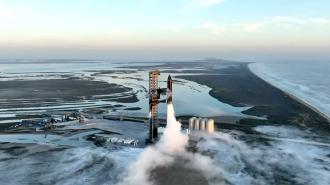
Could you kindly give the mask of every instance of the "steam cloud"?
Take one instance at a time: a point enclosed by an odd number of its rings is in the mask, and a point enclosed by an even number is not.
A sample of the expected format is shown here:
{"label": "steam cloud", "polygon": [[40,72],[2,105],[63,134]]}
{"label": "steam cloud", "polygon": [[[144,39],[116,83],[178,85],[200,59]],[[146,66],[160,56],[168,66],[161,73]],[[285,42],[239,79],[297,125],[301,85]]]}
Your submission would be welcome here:
{"label": "steam cloud", "polygon": [[[267,185],[271,184],[318,185],[330,184],[330,140],[329,136],[315,135],[308,131],[286,126],[259,126],[254,129],[270,138],[263,140],[255,139],[240,132],[232,131],[228,133],[220,132],[209,135],[200,135],[200,138],[194,148],[196,152],[190,152],[186,150],[188,142],[186,136],[180,132],[180,123],[176,122],[173,112],[162,139],[154,146],[148,147],[143,150],[139,148],[125,148],[113,151],[103,148],[86,147],[70,148],[63,150],[51,146],[35,145],[29,145],[24,148],[16,148],[14,153],[10,153],[12,144],[4,145],[0,153],[0,181],[4,184],[22,184],[26,183],[33,184],[78,184],[85,185],[96,184],[100,185],[119,184],[149,185],[157,183],[153,181],[154,169],[175,165],[181,161],[180,165],[188,169],[194,169],[204,176],[210,185],[232,184],[239,185]],[[169,107],[169,112],[174,108]]]}
{"label": "steam cloud", "polygon": [[118,183],[118,185],[134,185],[138,184],[145,185],[152,185],[156,183],[150,178],[151,171],[158,167],[171,165],[178,158],[182,158],[188,161],[187,167],[193,168],[200,171],[203,171],[207,177],[212,178],[217,173],[213,173],[217,170],[211,170],[213,166],[211,158],[198,154],[194,154],[187,151],[186,148],[188,144],[188,136],[181,132],[181,123],[176,120],[174,111],[173,104],[168,104],[167,109],[167,125],[164,131],[163,135],[158,143],[154,146],[150,146],[146,148],[144,152],[140,155],[135,163],[130,166],[126,175],[121,182]]}
{"label": "steam cloud", "polygon": [[[270,141],[265,145],[259,142],[253,142],[248,145],[233,136],[241,137],[241,133],[216,133],[209,135],[204,133],[200,133],[200,139],[196,146],[197,152],[191,152],[186,149],[188,145],[188,137],[181,132],[181,124],[176,121],[173,106],[171,103],[167,108],[167,126],[162,137],[156,145],[147,147],[133,164],[128,168],[127,173],[124,173],[118,185],[152,185],[157,183],[152,178],[152,171],[158,168],[174,165],[177,160],[184,161],[184,167],[188,169],[193,169],[200,172],[206,179],[210,185],[224,185],[228,184],[249,185],[257,184],[261,185],[272,184],[330,184],[330,158],[329,147],[325,146],[309,145],[302,143],[294,143],[289,140],[287,141]],[[278,129],[287,134],[303,136],[304,132],[299,132],[290,128],[277,127],[273,126],[256,128],[256,130],[265,131],[268,133],[278,133]]]}

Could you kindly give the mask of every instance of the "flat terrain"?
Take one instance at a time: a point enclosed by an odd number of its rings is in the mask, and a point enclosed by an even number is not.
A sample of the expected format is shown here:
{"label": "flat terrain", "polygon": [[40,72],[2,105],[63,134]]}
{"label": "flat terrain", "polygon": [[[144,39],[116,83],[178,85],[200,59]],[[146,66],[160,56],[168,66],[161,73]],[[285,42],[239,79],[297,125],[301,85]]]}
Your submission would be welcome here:
{"label": "flat terrain", "polygon": [[303,127],[309,127],[319,131],[330,131],[329,124],[327,120],[311,109],[307,106],[295,100],[280,90],[270,85],[250,72],[245,63],[227,68],[211,70],[211,74],[191,75],[177,76],[175,77],[197,82],[203,85],[207,85],[213,89],[208,94],[223,102],[235,106],[251,106],[253,107],[243,112],[245,114],[263,117],[267,118],[267,120],[258,120],[242,119],[239,124],[255,126],[265,124],[275,124],[282,125],[292,124]]}
{"label": "flat terrain", "polygon": [[[98,95],[105,95],[115,93],[122,93],[132,90],[130,88],[115,84],[109,84],[105,82],[85,80],[73,79],[49,79],[45,80],[26,80],[4,81],[0,81],[0,99],[57,99],[72,100],[93,98],[93,96]],[[134,101],[133,96],[132,100],[126,100],[129,101]]]}

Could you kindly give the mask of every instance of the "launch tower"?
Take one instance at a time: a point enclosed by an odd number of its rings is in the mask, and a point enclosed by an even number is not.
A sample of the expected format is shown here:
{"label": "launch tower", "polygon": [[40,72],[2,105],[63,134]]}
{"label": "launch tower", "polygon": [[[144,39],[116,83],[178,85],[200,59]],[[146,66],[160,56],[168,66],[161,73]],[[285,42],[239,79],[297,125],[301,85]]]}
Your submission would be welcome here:
{"label": "launch tower", "polygon": [[158,119],[158,105],[160,97],[160,95],[165,95],[167,91],[168,92],[167,103],[172,103],[172,80],[170,76],[168,77],[167,84],[167,88],[159,88],[158,84],[158,80],[160,75],[160,71],[158,70],[154,70],[150,72],[149,73],[149,125],[149,137],[147,141],[148,142],[153,143],[158,137],[158,123],[157,125]]}

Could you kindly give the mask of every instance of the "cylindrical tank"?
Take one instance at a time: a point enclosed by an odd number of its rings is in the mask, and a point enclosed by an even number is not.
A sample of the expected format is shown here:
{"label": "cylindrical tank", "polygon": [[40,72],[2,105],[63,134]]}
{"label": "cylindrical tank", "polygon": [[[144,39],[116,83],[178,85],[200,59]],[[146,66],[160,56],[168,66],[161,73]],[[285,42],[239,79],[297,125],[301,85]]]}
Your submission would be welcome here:
{"label": "cylindrical tank", "polygon": [[204,131],[206,128],[207,119],[201,119],[199,127],[199,130]]}
{"label": "cylindrical tank", "polygon": [[200,118],[196,118],[195,120],[194,118],[194,130],[199,130]]}
{"label": "cylindrical tank", "polygon": [[189,119],[189,129],[190,131],[194,129],[194,121],[196,118],[197,117],[193,117]]}
{"label": "cylindrical tank", "polygon": [[214,120],[213,119],[209,119],[207,122],[207,128],[206,129],[208,133],[213,133],[214,131]]}

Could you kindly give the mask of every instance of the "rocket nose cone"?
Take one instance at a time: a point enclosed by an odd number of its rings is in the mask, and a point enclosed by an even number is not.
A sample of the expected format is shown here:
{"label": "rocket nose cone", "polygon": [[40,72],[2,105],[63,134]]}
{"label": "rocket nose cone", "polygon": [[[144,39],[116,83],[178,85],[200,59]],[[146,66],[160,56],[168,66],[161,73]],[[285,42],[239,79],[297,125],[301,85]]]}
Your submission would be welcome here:
{"label": "rocket nose cone", "polygon": [[172,80],[171,75],[169,75],[168,78],[168,80]]}

